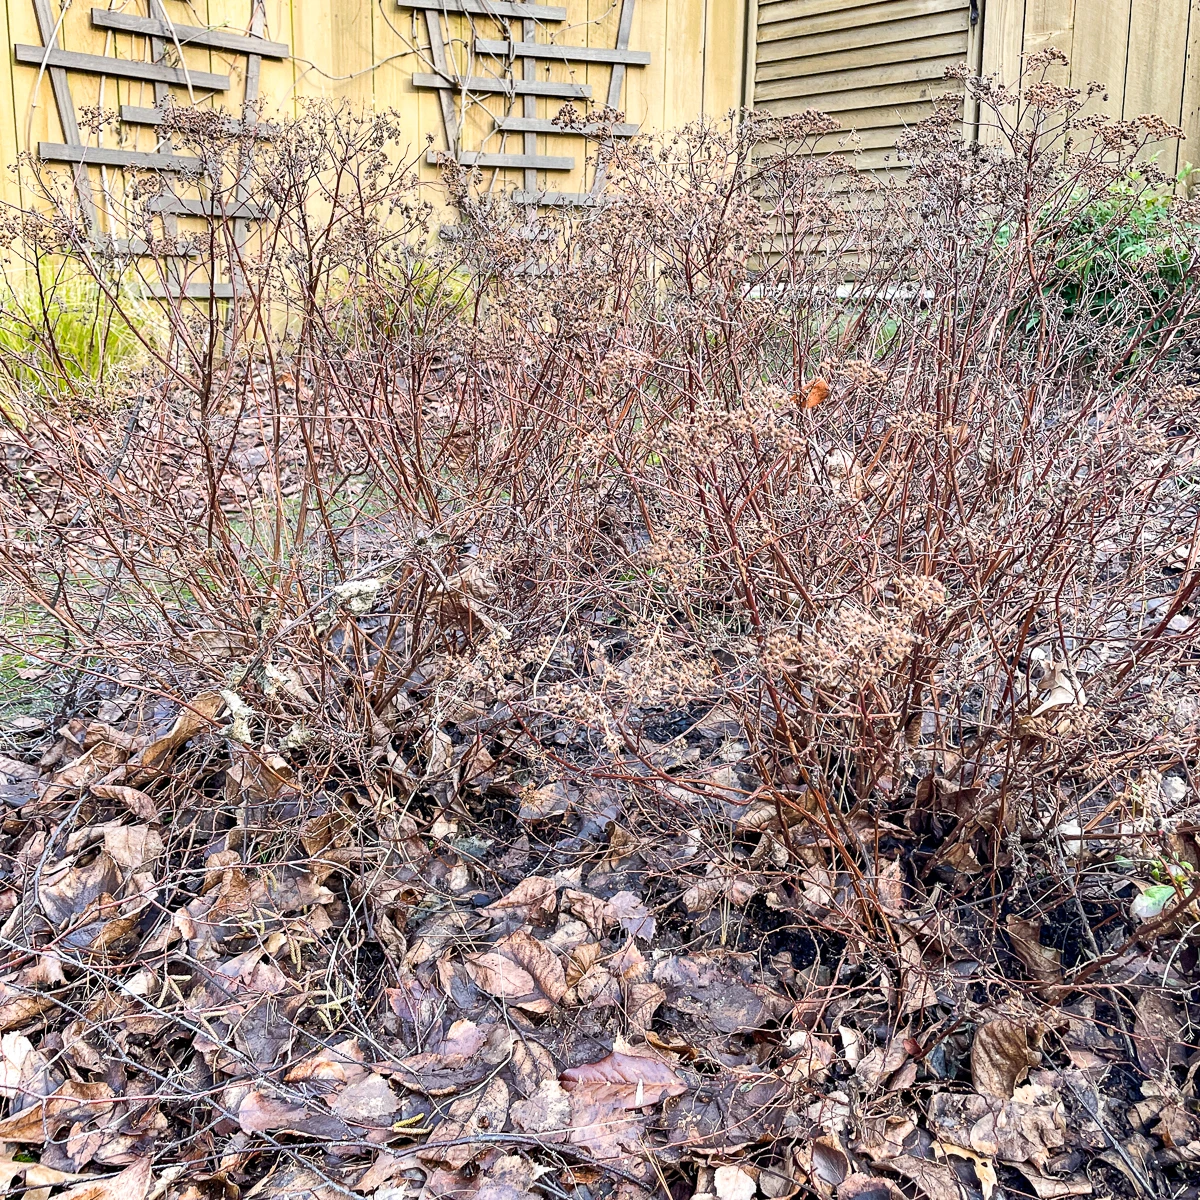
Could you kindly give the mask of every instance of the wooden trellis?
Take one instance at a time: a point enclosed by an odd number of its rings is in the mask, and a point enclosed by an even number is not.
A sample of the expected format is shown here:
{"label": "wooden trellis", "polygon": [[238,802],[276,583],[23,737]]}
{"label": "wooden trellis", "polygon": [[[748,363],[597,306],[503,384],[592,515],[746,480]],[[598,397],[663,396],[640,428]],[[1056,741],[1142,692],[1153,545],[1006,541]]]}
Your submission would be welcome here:
{"label": "wooden trellis", "polygon": [[[574,155],[538,154],[538,136],[594,135],[599,129],[594,123],[566,129],[536,114],[539,97],[588,103],[596,100],[591,85],[537,79],[539,62],[598,64],[612,67],[605,102],[609,110],[619,108],[627,67],[649,65],[650,53],[628,49],[636,0],[622,0],[616,38],[613,49],[538,42],[536,33],[544,25],[567,20],[567,8],[508,0],[399,0],[399,7],[423,12],[434,71],[414,74],[413,87],[438,91],[446,149],[430,151],[431,162],[445,152],[465,166],[523,171],[523,187],[512,196],[520,204],[587,204],[595,201],[603,180],[596,178],[590,191],[568,192],[537,188],[537,172],[571,172],[576,166]],[[520,115],[493,116],[493,134],[519,134],[523,149],[517,153],[470,149],[461,145],[465,107],[470,98],[498,95],[520,102]],[[442,23],[451,16],[486,19],[499,23],[509,36],[500,39],[471,36],[473,53],[497,60],[501,68],[497,75],[459,75],[447,52],[448,34]],[[611,128],[612,135],[626,138],[638,132],[635,125],[619,124]]]}
{"label": "wooden trellis", "polygon": [[[175,152],[168,135],[160,136],[154,151],[85,145],[69,84],[72,72],[152,84],[154,106],[119,105],[119,125],[154,128],[161,125],[174,88],[186,88],[193,103],[230,90],[229,75],[194,70],[185,64],[182,53],[185,46],[246,56],[241,121],[256,122],[262,59],[287,59],[289,46],[264,38],[263,0],[250,0],[249,31],[244,34],[171,22],[160,0],[147,0],[146,16],[92,7],[90,18],[93,27],[146,39],[149,58],[140,60],[66,50],[58,45],[56,24],[48,0],[32,0],[42,45],[14,45],[15,61],[39,68],[49,76],[64,142],[38,142],[38,156],[47,161],[71,164],[84,218],[93,237],[101,236],[89,167],[155,170],[171,175],[199,170],[200,160]],[[261,217],[262,210],[239,188],[233,204],[214,209],[214,200],[200,196],[179,195],[171,188],[154,206],[170,224],[179,216],[219,216],[233,220],[240,236],[244,236],[244,223]],[[216,298],[232,295],[232,283],[217,283],[199,290]],[[199,293],[194,284],[188,294]]]}

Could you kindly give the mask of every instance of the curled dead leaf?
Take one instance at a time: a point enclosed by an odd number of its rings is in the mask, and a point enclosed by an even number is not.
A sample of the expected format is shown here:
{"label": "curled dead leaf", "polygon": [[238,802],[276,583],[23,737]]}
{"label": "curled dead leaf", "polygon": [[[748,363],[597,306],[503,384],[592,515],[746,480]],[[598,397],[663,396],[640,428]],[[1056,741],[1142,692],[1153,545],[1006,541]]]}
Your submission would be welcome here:
{"label": "curled dead leaf", "polygon": [[101,799],[113,800],[123,804],[139,820],[149,823],[158,823],[160,818],[157,806],[152,798],[139,789],[124,785],[97,783],[91,783],[90,788],[91,793]]}
{"label": "curled dead leaf", "polygon": [[981,1024],[976,1031],[971,1050],[972,1081],[976,1091],[982,1095],[994,1097],[1002,1101],[1011,1099],[1016,1086],[1041,1059],[1040,1053],[1031,1045],[1031,1040],[1040,1042],[1040,1038],[1033,1029],[1006,1017],[999,1017]]}
{"label": "curled dead leaf", "polygon": [[1057,1092],[1032,1084],[1014,1090],[1012,1099],[1006,1102],[994,1096],[940,1092],[932,1097],[929,1107],[929,1130],[944,1144],[966,1148],[983,1157],[1017,1165],[1028,1162],[1040,1169],[1044,1168],[1053,1154],[1066,1144],[1066,1121],[1064,1104]]}

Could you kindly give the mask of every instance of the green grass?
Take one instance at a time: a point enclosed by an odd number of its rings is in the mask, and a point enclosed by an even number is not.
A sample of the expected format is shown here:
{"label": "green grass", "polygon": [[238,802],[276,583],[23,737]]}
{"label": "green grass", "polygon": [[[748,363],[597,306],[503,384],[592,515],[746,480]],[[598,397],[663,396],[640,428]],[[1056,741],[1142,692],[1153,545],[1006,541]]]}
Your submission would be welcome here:
{"label": "green grass", "polygon": [[36,273],[6,272],[0,284],[0,400],[7,418],[19,421],[23,406],[37,400],[53,401],[93,396],[118,384],[121,378],[146,363],[148,356],[144,340],[159,342],[165,324],[161,309],[154,299],[129,285],[113,284],[114,303],[95,280],[83,277],[82,270],[46,260]]}

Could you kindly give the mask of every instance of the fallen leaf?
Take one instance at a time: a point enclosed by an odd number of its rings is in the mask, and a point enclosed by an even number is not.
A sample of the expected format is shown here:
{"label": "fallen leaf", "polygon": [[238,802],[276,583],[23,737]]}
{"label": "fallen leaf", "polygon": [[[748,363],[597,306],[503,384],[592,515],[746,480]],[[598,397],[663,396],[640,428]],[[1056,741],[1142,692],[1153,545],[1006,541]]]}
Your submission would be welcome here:
{"label": "fallen leaf", "polygon": [[888,1160],[888,1168],[916,1184],[929,1200],[966,1200],[967,1194],[951,1167],[944,1164],[904,1153]]}
{"label": "fallen leaf", "polygon": [[557,1003],[561,1001],[567,989],[563,966],[553,952],[531,935],[523,930],[518,930],[496,944],[495,951],[512,959],[530,975],[537,987],[550,1001]]}
{"label": "fallen leaf", "polygon": [[641,938],[648,941],[653,939],[656,926],[655,919],[645,907],[639,897],[628,891],[621,891],[612,896],[608,903],[608,911],[619,924],[626,935],[632,938]]}
{"label": "fallen leaf", "polygon": [[518,819],[525,821],[545,820],[568,812],[570,805],[569,794],[565,785],[559,780],[540,787],[530,787],[521,792]]}
{"label": "fallen leaf", "polygon": [[145,1200],[152,1180],[151,1157],[141,1157],[121,1172],[106,1179],[81,1183],[59,1194],[59,1200]]}
{"label": "fallen leaf", "polygon": [[785,1045],[791,1056],[781,1064],[782,1077],[788,1082],[795,1084],[811,1079],[821,1079],[828,1070],[836,1056],[833,1046],[823,1039],[804,1030],[797,1030],[787,1037]]}
{"label": "fallen leaf", "polygon": [[159,823],[160,817],[157,806],[151,797],[139,789],[124,785],[97,783],[91,783],[90,788],[91,793],[101,799],[114,800],[123,804],[139,820],[149,823]]}
{"label": "fallen leaf", "polygon": [[509,1101],[509,1089],[501,1078],[493,1078],[480,1093],[463,1096],[451,1105],[447,1118],[437,1129],[431,1139],[416,1152],[423,1161],[439,1162],[454,1170],[458,1170],[479,1158],[487,1148],[486,1143],[477,1140],[479,1134],[502,1132],[507,1118]]}
{"label": "fallen leaf", "polygon": [[545,1079],[539,1084],[535,1093],[527,1099],[514,1102],[509,1110],[513,1125],[521,1131],[543,1135],[557,1133],[563,1135],[570,1125],[571,1100],[558,1079]]}
{"label": "fallen leaf", "polygon": [[757,1187],[755,1177],[742,1167],[735,1165],[726,1165],[717,1168],[714,1174],[714,1188],[718,1200],[751,1200],[756,1195]]}
{"label": "fallen leaf", "polygon": [[54,1001],[51,997],[0,982],[0,1032],[5,1032],[24,1024],[54,1006]]}
{"label": "fallen leaf", "polygon": [[808,1173],[822,1196],[832,1197],[834,1190],[850,1175],[850,1160],[842,1149],[826,1137],[818,1137],[812,1142],[808,1155]]}
{"label": "fallen leaf", "polygon": [[1138,1062],[1149,1076],[1161,1076],[1174,1064],[1186,1061],[1188,1052],[1181,1039],[1184,1023],[1174,1002],[1159,989],[1145,987],[1135,1005],[1134,1039]]}
{"label": "fallen leaf", "polygon": [[213,728],[214,720],[226,702],[219,691],[205,691],[181,707],[177,717],[168,731],[150,742],[129,764],[128,782],[135,786],[153,777],[165,769],[178,750],[188,741],[200,733]]}
{"label": "fallen leaf", "polygon": [[846,1177],[837,1188],[837,1200],[903,1200],[904,1194],[895,1183],[883,1177],[857,1172]]}
{"label": "fallen leaf", "polygon": [[247,1090],[236,1103],[227,1103],[227,1107],[236,1112],[238,1121],[243,1132],[249,1134],[264,1132],[287,1131],[323,1139],[346,1141],[362,1135],[354,1133],[351,1127],[334,1114],[322,1112],[303,1103],[296,1103],[270,1095],[256,1087]]}
{"label": "fallen leaf", "polygon": [[995,1096],[944,1092],[935,1093],[929,1103],[929,1129],[941,1142],[970,1149],[976,1154],[1015,1165],[1030,1162],[1040,1169],[1044,1168],[1053,1154],[1066,1144],[1066,1117],[1062,1098],[1054,1091],[1031,1084],[1016,1089],[1011,1100],[1006,1103]]}
{"label": "fallen leaf", "polygon": [[830,387],[827,381],[821,377],[816,377],[804,386],[800,395],[801,407],[806,410],[814,409],[826,400],[830,393]]}
{"label": "fallen leaf", "polygon": [[32,1044],[25,1035],[14,1033],[5,1033],[0,1039],[0,1096],[11,1099],[18,1096],[24,1066],[30,1055],[34,1053]]}
{"label": "fallen leaf", "polygon": [[105,851],[118,867],[129,873],[143,872],[164,857],[165,844],[161,835],[146,825],[106,827],[104,835]]}
{"label": "fallen leaf", "polygon": [[38,898],[45,915],[57,929],[69,920],[82,914],[104,894],[116,893],[121,881],[117,865],[108,852],[100,852],[85,865],[80,866],[69,858],[63,861],[47,872],[39,889]]}
{"label": "fallen leaf", "polygon": [[400,1108],[400,1104],[390,1084],[380,1075],[371,1073],[348,1084],[328,1101],[330,1109],[345,1120],[361,1124],[382,1125]]}
{"label": "fallen leaf", "polygon": [[964,1147],[949,1143],[935,1141],[932,1148],[939,1153],[956,1157],[970,1162],[980,1186],[984,1200],[990,1200],[998,1185],[998,1178],[992,1160]]}
{"label": "fallen leaf", "polygon": [[0,1121],[0,1142],[20,1142],[42,1144],[59,1129],[76,1121],[87,1121],[101,1117],[111,1110],[114,1097],[112,1089],[104,1082],[84,1083],[68,1080],[49,1096]]}
{"label": "fallen leaf", "polygon": [[645,1035],[657,1010],[666,998],[665,992],[659,985],[652,982],[634,982],[625,985],[625,1009],[630,1031],[640,1036]]}
{"label": "fallen leaf", "polygon": [[468,957],[463,964],[472,981],[482,990],[528,1012],[549,1013],[568,991],[563,967],[553,952],[524,930],[518,930],[496,943],[491,951]]}
{"label": "fallen leaf", "polygon": [[635,1150],[639,1142],[642,1119],[628,1116],[630,1111],[654,1105],[666,1097],[682,1095],[687,1089],[683,1081],[666,1062],[656,1057],[615,1050],[603,1059],[564,1071],[559,1078],[571,1101],[570,1142],[587,1147],[598,1158],[620,1158]]}
{"label": "fallen leaf", "polygon": [[1042,926],[1041,920],[1024,920],[1011,913],[1006,920],[1006,926],[1014,953],[1035,981],[1040,984],[1039,993],[1052,1004],[1063,998],[1066,990],[1061,987],[1063,979],[1061,951],[1041,944],[1040,937]]}
{"label": "fallen leaf", "polygon": [[601,898],[584,891],[568,888],[563,891],[563,906],[583,922],[594,938],[601,939],[604,935],[606,925],[610,919],[608,903]]}
{"label": "fallen leaf", "polygon": [[1040,684],[1040,688],[1045,694],[1045,699],[1030,714],[1035,718],[1054,708],[1069,706],[1084,706],[1087,702],[1086,693],[1065,661],[1055,661]]}
{"label": "fallen leaf", "polygon": [[869,1091],[878,1089],[891,1075],[902,1067],[908,1058],[908,1052],[904,1045],[904,1038],[896,1037],[884,1046],[876,1046],[862,1057],[854,1068],[855,1075]]}
{"label": "fallen leaf", "polygon": [[557,906],[557,887],[552,879],[530,875],[523,880],[505,896],[481,910],[493,916],[514,916],[523,921],[529,921],[535,924],[546,924],[555,913]]}
{"label": "fallen leaf", "polygon": [[1046,1175],[1034,1169],[1028,1164],[1023,1164],[1018,1168],[1030,1184],[1039,1200],[1059,1200],[1064,1197],[1087,1195],[1091,1195],[1094,1189],[1090,1181],[1083,1174],[1065,1178]]}
{"label": "fallen leaf", "polygon": [[1041,1055],[1030,1046],[1028,1027],[1005,1017],[999,1017],[981,1024],[976,1031],[971,1050],[972,1084],[978,1093],[1005,1101],[1012,1098],[1015,1086],[1026,1076],[1030,1067],[1038,1065]]}

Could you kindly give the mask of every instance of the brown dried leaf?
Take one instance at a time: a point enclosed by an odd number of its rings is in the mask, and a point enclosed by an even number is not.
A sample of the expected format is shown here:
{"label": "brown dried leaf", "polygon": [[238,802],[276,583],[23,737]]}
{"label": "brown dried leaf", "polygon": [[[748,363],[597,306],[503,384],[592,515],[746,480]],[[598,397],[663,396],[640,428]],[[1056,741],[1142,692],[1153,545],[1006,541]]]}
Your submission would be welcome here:
{"label": "brown dried leaf", "polygon": [[163,858],[165,851],[165,844],[161,835],[146,825],[129,826],[110,826],[105,829],[104,838],[105,851],[122,870],[132,873],[144,871]]}
{"label": "brown dried leaf", "polygon": [[945,1164],[905,1154],[889,1159],[888,1167],[916,1184],[929,1200],[967,1200],[968,1193],[951,1168]]}
{"label": "brown dried leaf", "polygon": [[658,985],[652,982],[628,983],[625,988],[626,1013],[631,1033],[644,1037],[656,1011],[666,998],[664,990]]}
{"label": "brown dried leaf", "polygon": [[149,743],[131,762],[127,781],[135,786],[164,770],[178,749],[198,734],[213,727],[214,720],[226,703],[219,691],[207,691],[196,696],[183,707],[169,730]]}
{"label": "brown dried leaf", "polygon": [[717,1168],[714,1174],[714,1189],[718,1200],[752,1200],[757,1191],[756,1178],[748,1171],[735,1163]]}
{"label": "brown dried leaf", "polygon": [[850,1173],[850,1161],[845,1152],[828,1137],[818,1137],[813,1142],[807,1153],[801,1161],[817,1190],[822,1196],[831,1197],[834,1191]]}
{"label": "brown dried leaf", "polygon": [[0,982],[0,1032],[6,1032],[26,1023],[54,1006],[53,998],[35,992],[31,992]]}
{"label": "brown dried leaf", "polygon": [[57,772],[43,790],[41,802],[50,804],[75,789],[89,785],[107,775],[127,760],[129,754],[127,750],[107,742],[101,742],[91,748],[63,769]]}
{"label": "brown dried leaf", "polygon": [[69,858],[46,873],[38,893],[41,906],[47,917],[56,928],[81,914],[97,901],[102,894],[111,894],[117,891],[120,881],[117,865],[108,853],[102,851],[85,866],[78,866]]}
{"label": "brown dried leaf", "polygon": [[937,1004],[938,997],[924,953],[917,938],[911,930],[901,927],[898,930],[901,990],[903,999],[900,1007],[903,1015],[917,1012]]}
{"label": "brown dried leaf", "polygon": [[370,1192],[389,1183],[408,1165],[414,1162],[416,1158],[382,1151],[368,1169],[353,1186],[353,1191]]}
{"label": "brown dried leaf", "polygon": [[1040,937],[1042,926],[1041,920],[1024,920],[1011,913],[1005,921],[1013,951],[1029,973],[1031,978],[1041,985],[1037,991],[1053,1004],[1064,997],[1065,989],[1061,987],[1063,981],[1061,951],[1041,944]]}
{"label": "brown dried leaf", "polygon": [[844,1179],[838,1187],[837,1192],[838,1200],[905,1200],[904,1194],[896,1184],[886,1178],[861,1172],[855,1172]]}
{"label": "brown dried leaf", "polygon": [[557,957],[543,944],[524,930],[517,930],[496,944],[495,951],[513,960],[529,974],[540,991],[550,1000],[558,1004],[568,988],[563,967]]}
{"label": "brown dried leaf", "polygon": [[86,1083],[68,1080],[49,1096],[0,1122],[0,1142],[19,1142],[41,1144],[54,1135],[57,1130],[76,1121],[86,1121],[104,1116],[112,1107],[114,1092],[104,1082]]}
{"label": "brown dried leaf", "polygon": [[119,1173],[104,1179],[81,1183],[59,1194],[58,1200],[145,1200],[152,1180],[151,1157],[140,1157]]}
{"label": "brown dried leaf", "polygon": [[653,939],[656,926],[655,919],[645,907],[640,898],[628,891],[622,891],[615,894],[608,902],[608,913],[618,922],[626,935],[632,938],[641,938],[648,941]]}
{"label": "brown dried leaf", "polygon": [[530,875],[523,880],[505,896],[481,910],[493,916],[513,916],[523,921],[528,921],[534,924],[546,924],[555,913],[557,906],[557,887],[552,879]]}
{"label": "brown dried leaf", "polygon": [[1016,1085],[1025,1077],[1030,1067],[1036,1066],[1042,1057],[1030,1044],[1030,1030],[1024,1025],[1005,1017],[999,1017],[981,1024],[976,1031],[971,1051],[972,1079],[976,1092],[1007,1102],[1012,1098]]}
{"label": "brown dried leaf", "polygon": [[826,1041],[804,1030],[797,1030],[787,1037],[786,1046],[791,1055],[781,1066],[782,1075],[786,1082],[794,1084],[823,1077],[831,1065],[836,1055],[833,1047]]}
{"label": "brown dried leaf", "polygon": [[529,1099],[516,1101],[511,1105],[510,1114],[513,1125],[519,1130],[544,1136],[552,1134],[564,1135],[570,1124],[571,1107],[570,1098],[557,1079],[547,1079],[542,1081]]}
{"label": "brown dried leaf", "polygon": [[321,1080],[344,1083],[360,1078],[366,1073],[362,1064],[364,1055],[356,1040],[351,1039],[332,1047],[324,1047],[315,1054],[288,1070],[284,1078],[286,1082],[301,1082],[309,1080]]}
{"label": "brown dried leaf", "polygon": [[563,907],[582,920],[594,937],[598,939],[603,937],[607,921],[611,919],[606,901],[590,893],[575,889],[565,889],[563,893]]}
{"label": "brown dried leaf", "polygon": [[347,1121],[376,1126],[389,1124],[391,1116],[400,1109],[400,1102],[388,1082],[379,1074],[371,1073],[349,1083],[335,1096],[329,1098],[329,1105],[332,1111]]}
{"label": "brown dried leaf", "polygon": [[1139,1064],[1148,1075],[1159,1076],[1169,1069],[1170,1064],[1185,1061],[1187,1054],[1186,1048],[1180,1041],[1183,1024],[1176,1004],[1159,990],[1147,987],[1138,998],[1135,1008],[1134,1037]]}
{"label": "brown dried leaf", "polygon": [[1066,1197],[1092,1194],[1094,1189],[1090,1181],[1083,1174],[1065,1178],[1045,1175],[1024,1163],[1019,1169],[1031,1186],[1039,1200],[1061,1200]]}
{"label": "brown dried leaf", "polygon": [[563,1087],[574,1097],[581,1097],[590,1102],[610,1104],[614,1107],[639,1108],[656,1104],[666,1097],[679,1095],[686,1091],[686,1086],[670,1065],[660,1058],[643,1053],[632,1053],[627,1050],[615,1050],[603,1059],[564,1071],[560,1077]]}
{"label": "brown dried leaf", "polygon": [[92,794],[101,799],[114,800],[123,804],[139,820],[149,823],[159,823],[160,815],[153,799],[143,791],[129,786],[113,784],[94,783],[89,786]]}
{"label": "brown dried leaf", "polygon": [[555,781],[540,787],[530,787],[521,792],[518,816],[520,820],[527,821],[543,820],[568,812],[570,805],[570,798],[565,784],[561,781]]}
{"label": "brown dried leaf", "polygon": [[323,1113],[302,1103],[294,1103],[271,1096],[256,1088],[250,1088],[237,1103],[226,1103],[235,1114],[244,1133],[288,1131],[324,1139],[345,1141],[359,1136],[344,1121],[332,1114]]}
{"label": "brown dried leaf", "polygon": [[532,976],[512,960],[496,952],[487,952],[465,959],[465,967],[471,978],[480,989],[499,998],[512,1001],[532,995],[537,990]]}
{"label": "brown dried leaf", "polygon": [[1062,1099],[1055,1091],[1031,1084],[1017,1089],[1007,1103],[993,1096],[939,1092],[932,1097],[929,1106],[929,1129],[943,1143],[968,1149],[979,1155],[1016,1165],[1028,1162],[1042,1170],[1055,1151],[1062,1149],[1066,1141],[1066,1119]]}
{"label": "brown dried leaf", "polygon": [[603,950],[600,944],[596,942],[581,944],[571,951],[565,971],[565,979],[569,986],[574,986],[590,971],[594,968],[603,954]]}

